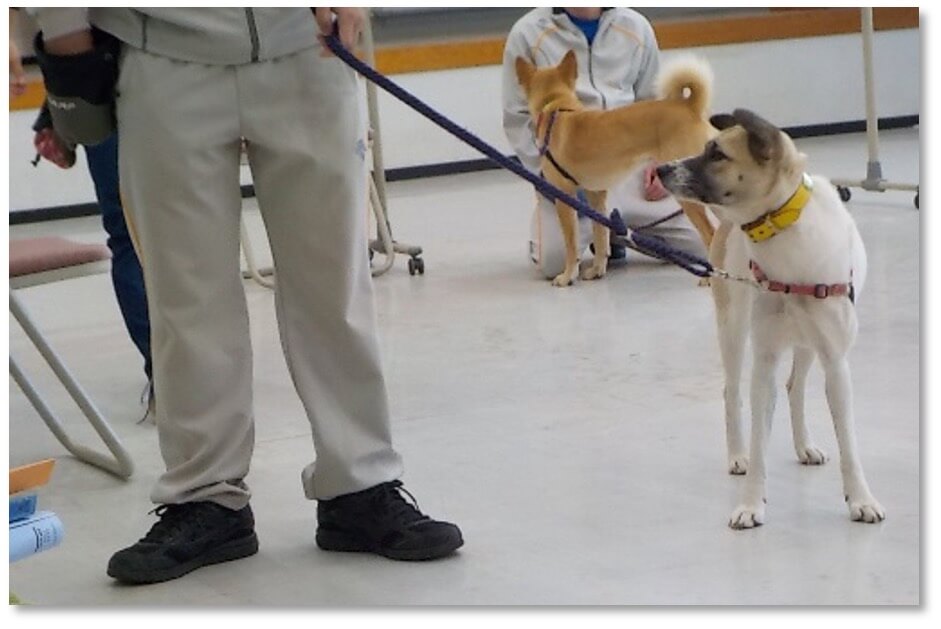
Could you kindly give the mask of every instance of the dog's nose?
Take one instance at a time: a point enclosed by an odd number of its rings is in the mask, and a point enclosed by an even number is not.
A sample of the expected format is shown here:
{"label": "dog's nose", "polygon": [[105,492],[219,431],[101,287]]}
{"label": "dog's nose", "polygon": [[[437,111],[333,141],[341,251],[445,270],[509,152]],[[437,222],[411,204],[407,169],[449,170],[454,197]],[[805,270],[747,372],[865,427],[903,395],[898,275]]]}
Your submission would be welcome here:
{"label": "dog's nose", "polygon": [[672,174],[675,168],[672,164],[668,163],[658,166],[656,170],[657,175],[660,179],[662,181],[671,174]]}

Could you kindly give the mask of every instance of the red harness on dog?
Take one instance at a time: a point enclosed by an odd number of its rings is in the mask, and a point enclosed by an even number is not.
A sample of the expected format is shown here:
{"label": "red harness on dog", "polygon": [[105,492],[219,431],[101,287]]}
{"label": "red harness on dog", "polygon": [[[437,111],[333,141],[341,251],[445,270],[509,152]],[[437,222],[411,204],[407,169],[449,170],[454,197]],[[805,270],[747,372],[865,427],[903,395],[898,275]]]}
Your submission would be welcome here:
{"label": "red harness on dog", "polygon": [[755,261],[749,260],[749,266],[757,282],[769,291],[800,295],[811,296],[822,299],[832,296],[848,296],[852,303],[854,300],[854,291],[852,281],[852,269],[850,273],[850,282],[837,284],[791,284],[770,280]]}

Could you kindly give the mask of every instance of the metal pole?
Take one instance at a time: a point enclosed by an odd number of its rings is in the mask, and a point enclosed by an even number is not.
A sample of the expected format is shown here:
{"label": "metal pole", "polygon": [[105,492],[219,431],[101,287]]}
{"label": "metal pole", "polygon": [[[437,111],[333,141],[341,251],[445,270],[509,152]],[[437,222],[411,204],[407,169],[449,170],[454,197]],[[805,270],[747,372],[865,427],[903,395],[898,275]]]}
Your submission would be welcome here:
{"label": "metal pole", "polygon": [[[392,230],[388,210],[384,161],[383,157],[377,91],[375,84],[367,80],[366,88],[369,122],[373,135],[371,146],[371,151],[373,166],[371,174],[375,195],[370,197],[373,204],[377,222],[377,238],[370,243],[370,249],[374,252],[382,253],[393,259],[396,253],[409,256],[409,274],[424,274],[424,262],[420,257],[423,251],[421,247],[395,242],[392,237]],[[367,63],[375,68],[375,49],[370,15],[365,24],[363,35],[363,46]],[[382,267],[374,270],[372,275],[377,276],[387,271],[392,265],[391,259]]]}
{"label": "metal pole", "polygon": [[27,314],[19,298],[10,292],[9,298],[10,311],[47,363],[113,456],[113,459],[95,450],[73,442],[68,436],[60,422],[45,403],[33,385],[10,356],[11,375],[26,395],[49,428],[66,449],[79,459],[126,479],[132,475],[134,468],[133,461],[116,434],[98,409],[46,341]]}
{"label": "metal pole", "polygon": [[861,17],[863,52],[865,87],[865,94],[868,155],[867,176],[863,188],[878,190],[883,179],[881,165],[879,161],[878,124],[876,113],[873,56],[873,15],[871,7],[863,7]]}
{"label": "metal pole", "polygon": [[873,40],[874,36],[873,11],[872,7],[863,7],[861,11],[861,33],[862,37],[865,93],[867,144],[868,157],[866,178],[861,181],[835,178],[830,181],[838,188],[842,200],[847,201],[851,198],[849,187],[855,187],[870,191],[881,192],[888,190],[916,191],[914,202],[915,208],[919,207],[919,186],[915,184],[892,183],[886,182],[883,178],[881,164],[879,160],[878,121],[876,110],[873,56]]}
{"label": "metal pole", "polygon": [[[378,108],[377,90],[373,82],[367,81],[366,88],[369,120],[370,126],[374,134],[374,139],[372,145],[372,153],[374,169],[373,174],[377,192],[383,208],[387,208],[387,201],[385,185],[384,165],[381,138],[381,132]],[[366,20],[363,36],[365,54],[367,62],[370,66],[375,67],[375,50],[370,18]]]}

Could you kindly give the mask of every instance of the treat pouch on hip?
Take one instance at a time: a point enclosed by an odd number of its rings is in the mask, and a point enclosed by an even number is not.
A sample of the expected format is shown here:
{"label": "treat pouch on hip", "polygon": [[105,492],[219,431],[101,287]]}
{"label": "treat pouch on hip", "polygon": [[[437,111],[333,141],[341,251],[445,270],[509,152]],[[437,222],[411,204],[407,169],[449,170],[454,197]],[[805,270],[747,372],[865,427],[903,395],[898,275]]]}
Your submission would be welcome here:
{"label": "treat pouch on hip", "polygon": [[92,28],[94,46],[92,50],[82,54],[63,56],[48,54],[42,40],[42,33],[37,34],[34,46],[38,63],[42,72],[47,93],[47,102],[56,133],[68,144],[96,145],[107,139],[116,129],[114,105],[120,47],[120,41],[104,31]]}

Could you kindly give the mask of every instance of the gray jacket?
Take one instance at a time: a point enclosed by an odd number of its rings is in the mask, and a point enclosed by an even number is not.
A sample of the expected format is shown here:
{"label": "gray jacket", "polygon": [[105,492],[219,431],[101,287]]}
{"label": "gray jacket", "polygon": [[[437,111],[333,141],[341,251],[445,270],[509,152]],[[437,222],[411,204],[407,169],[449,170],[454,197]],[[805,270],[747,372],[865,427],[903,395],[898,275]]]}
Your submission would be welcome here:
{"label": "gray jacket", "polygon": [[602,13],[598,31],[590,47],[583,33],[564,12],[547,8],[537,8],[523,16],[512,28],[506,43],[503,64],[503,126],[510,144],[525,166],[538,173],[540,160],[534,136],[534,123],[531,119],[524,93],[517,80],[514,60],[520,55],[539,67],[557,65],[568,50],[574,50],[578,61],[577,96],[586,107],[594,109],[608,109],[627,105],[637,100],[654,98],[656,77],[659,69],[659,50],[653,29],[649,21],[636,11],[626,8],[611,8]]}
{"label": "gray jacket", "polygon": [[90,23],[111,34],[130,46],[155,54],[185,61],[217,65],[235,65],[268,60],[294,53],[318,45],[317,35],[319,30],[310,8],[120,8],[102,7],[89,9],[71,8],[32,9],[46,38],[84,28]]}

